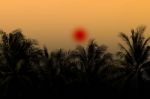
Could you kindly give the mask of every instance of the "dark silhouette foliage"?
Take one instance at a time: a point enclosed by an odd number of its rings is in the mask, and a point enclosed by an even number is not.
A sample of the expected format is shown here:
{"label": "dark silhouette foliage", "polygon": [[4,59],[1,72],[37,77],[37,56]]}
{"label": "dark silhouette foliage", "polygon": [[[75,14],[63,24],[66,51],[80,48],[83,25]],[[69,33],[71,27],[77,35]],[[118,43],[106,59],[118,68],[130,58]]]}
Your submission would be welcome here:
{"label": "dark silhouette foliage", "polygon": [[128,36],[124,33],[120,33],[120,37],[125,44],[119,44],[120,50],[117,54],[117,57],[107,51],[107,46],[103,45],[98,45],[94,40],[90,40],[86,47],[81,46],[77,46],[76,49],[67,51],[60,49],[55,51],[49,52],[46,46],[40,48],[36,40],[26,38],[20,30],[16,30],[8,34],[0,30],[0,67],[0,99],[7,98],[23,99],[32,98],[94,98],[103,97],[107,98],[112,97],[116,98],[147,97],[150,89],[150,77],[149,79],[150,71],[150,60],[149,56],[150,52],[150,47],[149,45],[150,37],[144,37],[145,26],[141,26],[137,28],[130,31],[132,35]]}

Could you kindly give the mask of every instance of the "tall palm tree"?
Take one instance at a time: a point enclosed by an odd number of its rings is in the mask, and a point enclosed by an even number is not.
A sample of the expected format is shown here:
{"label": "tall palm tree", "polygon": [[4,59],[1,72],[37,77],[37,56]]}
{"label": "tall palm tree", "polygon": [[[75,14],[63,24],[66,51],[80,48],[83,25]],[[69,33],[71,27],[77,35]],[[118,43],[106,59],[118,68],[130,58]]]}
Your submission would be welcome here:
{"label": "tall palm tree", "polygon": [[[46,47],[45,46],[43,50],[44,54],[43,52],[42,62],[43,66],[42,65],[43,70],[42,68],[43,79],[44,77],[46,81],[43,82],[45,83],[44,86],[46,87],[49,87],[51,89],[51,93],[58,94],[60,93],[58,93],[62,88],[60,87],[64,86],[67,81],[67,78],[65,74],[69,68],[68,67],[69,62],[68,59],[68,54],[69,56],[68,52],[65,51],[61,49],[54,51],[50,53],[48,51]],[[47,86],[45,86],[46,85],[47,83]]]}
{"label": "tall palm tree", "polygon": [[79,84],[79,89],[83,95],[83,96],[87,94],[90,96],[91,95],[97,96],[101,93],[105,93],[106,88],[107,84],[106,84],[104,79],[103,76],[104,72],[103,71],[108,67],[112,60],[112,54],[108,53],[107,51],[107,47],[103,45],[99,46],[94,40],[90,40],[87,46],[88,47],[79,46],[73,51],[71,57],[78,62],[77,65],[79,73],[78,72],[79,77],[78,79],[80,83]]}
{"label": "tall palm tree", "polygon": [[0,65],[0,72],[2,75],[1,81],[0,86],[1,84],[1,90],[4,86],[5,91],[3,90],[4,93],[3,94],[4,96],[8,94],[12,95],[13,96],[17,95],[18,96],[26,93],[21,91],[25,91],[27,87],[28,88],[33,87],[32,85],[31,77],[35,78],[37,76],[33,76],[35,75],[34,68],[36,68],[36,65],[40,56],[41,56],[41,51],[37,46],[36,48],[37,42],[34,40],[28,39],[24,37],[24,36],[20,30],[16,30],[11,33],[7,34],[5,32],[1,32],[1,39],[0,46],[1,56],[2,60],[0,60],[0,63],[4,63]]}
{"label": "tall palm tree", "polygon": [[103,45],[101,46],[97,45],[94,40],[91,40],[86,48],[82,47],[83,46],[78,46],[75,51],[72,52],[73,59],[74,57],[76,61],[77,59],[78,61],[78,65],[82,67],[80,68],[81,74],[83,78],[80,79],[84,79],[87,83],[91,82],[90,79],[93,83],[94,82],[93,80],[95,80],[100,78],[99,76],[102,71],[103,71],[105,67],[107,67],[110,62],[111,62],[112,58],[112,54],[111,54],[106,51],[107,47]]}
{"label": "tall palm tree", "polygon": [[139,27],[135,30],[131,30],[131,36],[129,37],[124,33],[120,33],[120,36],[122,40],[123,40],[126,45],[120,44],[119,43],[120,49],[120,50],[117,54],[120,58],[121,62],[120,60],[121,65],[125,67],[127,71],[128,71],[126,76],[125,77],[124,82],[129,81],[133,84],[132,85],[137,90],[139,84],[138,84],[140,80],[141,78],[142,80],[142,71],[146,69],[150,64],[149,56],[150,54],[150,46],[148,45],[150,40],[150,37],[145,38],[144,36],[145,26],[141,26]]}
{"label": "tall palm tree", "polygon": [[86,48],[82,47],[83,46],[78,46],[75,51],[74,50],[72,55],[80,61],[82,71],[84,72],[91,73],[98,73],[101,67],[108,63],[108,62],[112,60],[112,54],[111,54],[106,51],[107,49],[107,47],[103,45],[102,46],[98,46],[95,42],[94,40],[91,40]]}

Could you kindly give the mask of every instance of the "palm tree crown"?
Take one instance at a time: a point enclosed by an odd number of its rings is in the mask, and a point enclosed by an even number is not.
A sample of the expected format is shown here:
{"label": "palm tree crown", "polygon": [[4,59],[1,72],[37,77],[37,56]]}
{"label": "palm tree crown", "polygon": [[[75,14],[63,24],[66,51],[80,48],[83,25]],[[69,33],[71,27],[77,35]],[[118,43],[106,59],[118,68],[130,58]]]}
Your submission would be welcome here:
{"label": "palm tree crown", "polygon": [[126,47],[121,44],[119,44],[119,45],[121,49],[122,50],[118,52],[118,54],[123,61],[124,65],[129,66],[127,67],[134,68],[136,70],[137,70],[149,65],[150,63],[149,59],[150,51],[150,46],[148,44],[150,40],[150,37],[146,38],[145,38],[143,34],[144,34],[145,28],[144,26],[140,26],[142,27],[138,27],[136,30],[132,30],[131,33],[131,37],[128,37],[126,34],[122,33],[121,32],[120,36],[124,42],[125,42],[127,47]]}

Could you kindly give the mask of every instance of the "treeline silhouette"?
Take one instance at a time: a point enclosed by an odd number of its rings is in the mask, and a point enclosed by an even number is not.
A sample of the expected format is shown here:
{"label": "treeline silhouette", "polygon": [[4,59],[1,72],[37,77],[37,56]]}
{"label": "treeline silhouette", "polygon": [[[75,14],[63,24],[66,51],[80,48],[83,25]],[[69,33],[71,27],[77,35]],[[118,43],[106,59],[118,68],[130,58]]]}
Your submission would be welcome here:
{"label": "treeline silhouette", "polygon": [[94,40],[90,40],[86,47],[81,46],[77,46],[76,49],[67,51],[60,49],[55,51],[49,52],[47,47],[40,48],[36,40],[26,38],[19,29],[7,34],[3,31],[0,32],[1,37],[0,46],[0,99],[12,97],[16,99],[33,98],[59,98],[84,98],[106,98],[110,97],[119,98],[144,97],[149,96],[150,88],[150,77],[149,79],[150,71],[150,47],[149,45],[150,37],[144,37],[145,26],[140,26],[135,29],[131,30],[130,36],[128,36],[124,33],[120,33],[120,37],[124,43],[119,45],[120,48],[116,55],[112,54],[107,51],[107,46],[103,45],[98,45]]}

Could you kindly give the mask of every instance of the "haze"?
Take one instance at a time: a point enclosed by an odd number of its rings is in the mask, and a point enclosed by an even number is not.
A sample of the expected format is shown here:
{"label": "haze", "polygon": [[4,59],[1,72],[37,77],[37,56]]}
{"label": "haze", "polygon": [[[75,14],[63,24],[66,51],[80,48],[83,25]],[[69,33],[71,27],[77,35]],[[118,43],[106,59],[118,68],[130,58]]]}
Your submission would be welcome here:
{"label": "haze", "polygon": [[109,50],[113,52],[117,50],[117,45],[120,40],[118,36],[119,32],[129,32],[131,28],[133,28],[143,24],[147,26],[147,34],[150,30],[150,12],[149,14],[150,6],[150,0],[0,0],[0,28],[5,31],[9,32],[20,27],[25,35],[31,38],[37,39],[40,43],[40,45],[46,45],[50,50],[59,49],[57,48],[71,49],[75,48],[76,43],[73,40],[71,36],[73,29],[79,26],[81,26],[87,29],[89,34],[89,39],[93,38],[100,44],[104,44],[109,46]]}

